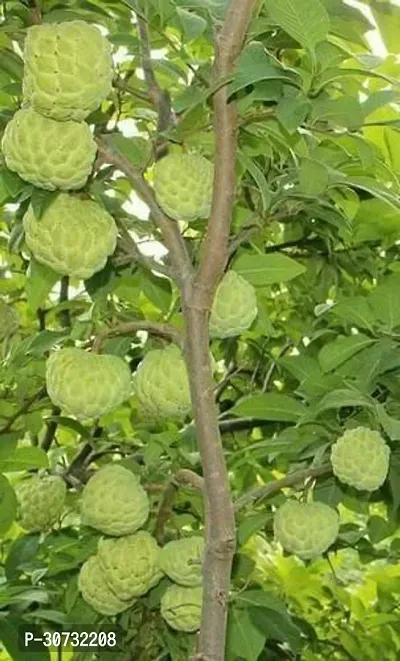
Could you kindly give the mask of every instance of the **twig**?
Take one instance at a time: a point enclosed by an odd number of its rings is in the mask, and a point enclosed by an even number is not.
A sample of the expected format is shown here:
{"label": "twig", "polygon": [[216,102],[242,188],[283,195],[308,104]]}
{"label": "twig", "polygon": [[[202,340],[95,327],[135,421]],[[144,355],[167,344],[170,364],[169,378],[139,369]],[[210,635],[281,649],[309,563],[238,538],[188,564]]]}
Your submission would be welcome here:
{"label": "twig", "polygon": [[270,497],[285,488],[293,486],[310,478],[328,474],[332,472],[331,463],[305,469],[290,473],[283,478],[266,484],[250,491],[239,498],[235,501],[234,508],[236,512],[257,500],[262,500]]}
{"label": "twig", "polygon": [[6,433],[11,430],[14,423],[22,416],[29,411],[30,407],[39,399],[45,398],[46,394],[46,387],[43,387],[33,395],[25,401],[17,411],[9,418],[7,422],[0,430],[0,434]]}
{"label": "twig", "polygon": [[102,344],[105,339],[122,335],[131,335],[140,331],[146,331],[152,334],[169,339],[182,348],[183,339],[179,330],[168,324],[161,324],[144,320],[137,320],[139,321],[125,322],[120,323],[113,327],[106,329],[97,335],[93,343],[92,348],[93,351],[98,353],[101,349]]}
{"label": "twig", "polygon": [[140,250],[136,242],[122,221],[117,222],[121,233],[123,242],[127,248],[127,252],[119,258],[117,257],[114,261],[118,264],[123,264],[131,261],[135,261],[143,267],[149,270],[158,272],[168,276],[170,274],[170,270],[166,265],[161,264],[151,257],[144,255]]}
{"label": "twig", "polygon": [[192,471],[188,469],[182,469],[172,476],[165,489],[159,505],[155,526],[155,535],[158,542],[162,544],[164,541],[164,536],[165,526],[172,514],[173,506],[176,494],[179,488],[183,486],[190,486],[198,490],[203,490],[204,482],[203,478]]}
{"label": "twig", "polygon": [[232,256],[236,251],[242,244],[247,242],[253,235],[260,231],[260,225],[251,225],[246,227],[235,237],[231,241],[229,245],[229,256]]}

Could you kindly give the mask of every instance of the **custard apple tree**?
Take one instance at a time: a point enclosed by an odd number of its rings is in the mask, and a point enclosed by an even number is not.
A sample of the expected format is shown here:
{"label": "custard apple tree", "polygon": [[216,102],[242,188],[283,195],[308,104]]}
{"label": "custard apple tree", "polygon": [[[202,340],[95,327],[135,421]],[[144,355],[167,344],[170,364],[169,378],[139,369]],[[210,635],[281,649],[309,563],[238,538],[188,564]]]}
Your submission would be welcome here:
{"label": "custard apple tree", "polygon": [[400,191],[399,50],[400,8],[393,0],[287,0],[5,0],[0,11],[0,661],[31,661],[36,652],[21,645],[21,633],[115,632],[117,646],[110,650],[53,644],[37,651],[41,661],[298,661],[397,661],[400,657],[400,313],[399,292]]}

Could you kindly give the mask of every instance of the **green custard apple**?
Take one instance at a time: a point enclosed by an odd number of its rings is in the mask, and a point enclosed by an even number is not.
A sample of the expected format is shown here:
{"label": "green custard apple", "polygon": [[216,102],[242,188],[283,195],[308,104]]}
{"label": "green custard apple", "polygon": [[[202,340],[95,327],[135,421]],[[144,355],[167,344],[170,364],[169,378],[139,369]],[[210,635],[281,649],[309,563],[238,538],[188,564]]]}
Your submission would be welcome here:
{"label": "green custard apple", "polygon": [[102,208],[96,202],[65,193],[60,193],[45,211],[41,218],[37,219],[31,205],[23,218],[23,224],[27,246],[38,261],[48,266],[60,274],[83,279],[87,279],[100,270],[105,266],[108,256],[114,252],[117,240],[117,228],[113,218]]}
{"label": "green custard apple", "polygon": [[36,532],[48,530],[57,523],[63,511],[67,492],[64,480],[58,476],[35,476],[27,479],[18,484],[16,488],[16,494],[18,505],[18,519],[21,526],[28,532]]}
{"label": "green custard apple", "polygon": [[202,537],[194,536],[168,542],[162,549],[160,555],[160,564],[161,568],[167,576],[175,582],[183,586],[197,586],[202,584],[202,566],[204,547],[204,540]]}
{"label": "green custard apple", "polygon": [[98,530],[107,535],[114,536],[121,536],[133,533],[143,526],[149,515],[149,500],[147,494],[141,485],[138,477],[129,470],[117,464],[111,464],[101,468],[88,482],[83,489],[81,504],[81,515],[82,523]]}
{"label": "green custard apple", "polygon": [[333,444],[331,452],[331,459],[334,475],[341,481],[359,490],[372,491],[379,489],[385,481],[389,469],[390,449],[380,434],[376,431],[363,427],[348,430]]}
{"label": "green custard apple", "polygon": [[155,539],[147,531],[140,531],[135,534],[117,538],[101,538],[98,547],[98,555],[105,578],[109,587],[120,599],[127,600],[141,596],[157,585],[163,575],[159,565],[159,555],[160,549]]}
{"label": "green custard apple", "polygon": [[212,163],[199,154],[184,154],[172,153],[157,162],[154,171],[154,189],[157,201],[165,213],[172,219],[190,222],[197,219],[208,219],[211,212],[214,167]]}
{"label": "green custard apple", "polygon": [[188,375],[186,365],[182,353],[176,345],[171,345],[166,348],[152,350],[148,352],[138,367],[135,381],[136,391],[140,404],[147,415],[152,416],[157,420],[183,420],[191,409],[191,401]]}
{"label": "green custard apple", "polygon": [[169,626],[177,631],[194,632],[200,628],[203,589],[200,587],[184,587],[177,585],[171,585],[166,590],[161,599],[161,614]]}
{"label": "green custard apple", "polygon": [[73,190],[83,188],[92,170],[97,150],[96,144],[89,127],[86,123],[71,121],[59,122],[42,116],[28,106],[17,111],[6,127],[2,140],[1,146],[7,167],[18,174],[21,178],[37,187],[49,190]]}
{"label": "green custard apple", "polygon": [[256,294],[254,287],[245,279],[232,269],[225,274],[218,287],[215,296],[211,312],[209,326],[211,336],[217,338],[225,338],[239,335],[250,327],[258,314],[258,310]]}
{"label": "green custard apple", "polygon": [[13,307],[0,302],[0,342],[1,342],[12,335],[17,331],[19,324],[19,316],[17,312]]}
{"label": "green custard apple", "polygon": [[71,347],[62,349],[51,354],[47,361],[46,368],[46,381],[48,394],[54,404],[60,407],[63,412],[81,419],[97,418],[114,410],[130,397],[131,385],[131,373],[128,364],[120,357],[106,354],[100,355],[77,348]]}
{"label": "green custard apple", "polygon": [[280,507],[275,514],[274,521],[274,530],[275,538],[285,550],[303,559],[310,559],[322,554],[333,544],[337,537],[340,523],[338,514],[334,509],[321,502],[303,503],[291,500]]}
{"label": "green custard apple", "polygon": [[90,113],[98,108],[103,100],[108,96],[112,88],[113,69],[111,44],[101,33],[97,27],[81,20],[74,20],[69,22],[34,25],[27,30],[24,48],[24,62],[23,93],[24,101],[44,116],[63,121],[71,119],[79,121],[85,119]]}
{"label": "green custard apple", "polygon": [[112,616],[122,612],[134,604],[135,600],[125,601],[121,599],[111,591],[107,584],[99,561],[98,556],[91,556],[82,566],[78,576],[78,586],[83,598],[93,609],[102,614]]}

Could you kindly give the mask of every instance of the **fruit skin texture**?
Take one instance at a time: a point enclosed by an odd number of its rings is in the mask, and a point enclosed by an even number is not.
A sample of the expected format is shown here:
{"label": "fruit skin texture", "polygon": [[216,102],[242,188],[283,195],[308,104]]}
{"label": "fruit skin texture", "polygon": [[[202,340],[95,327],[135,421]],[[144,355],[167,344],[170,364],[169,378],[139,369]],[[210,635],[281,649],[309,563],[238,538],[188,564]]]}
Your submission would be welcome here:
{"label": "fruit skin texture", "polygon": [[202,587],[182,587],[178,585],[170,585],[161,598],[161,614],[169,626],[178,631],[193,632],[200,629],[202,598],[203,591]]}
{"label": "fruit skin texture", "polygon": [[303,559],[311,559],[325,552],[334,543],[339,531],[339,518],[337,512],[332,508],[321,502],[303,503],[296,501],[288,501],[275,512],[274,523],[274,529],[275,539],[280,542],[284,549]]}
{"label": "fruit skin texture", "polygon": [[97,148],[89,127],[86,123],[73,121],[59,122],[44,117],[29,107],[18,110],[6,126],[1,145],[7,167],[11,170],[17,172],[21,178],[37,187],[49,190],[73,190],[82,188],[90,175],[96,154]]}
{"label": "fruit skin texture", "polygon": [[162,549],[160,555],[160,565],[165,574],[175,582],[183,586],[197,586],[202,584],[202,558],[204,550],[204,540],[202,537],[194,536],[168,542]]}
{"label": "fruit skin texture", "polygon": [[147,494],[141,485],[138,477],[122,466],[111,464],[100,469],[88,482],[82,492],[81,507],[81,519],[83,524],[90,526],[108,535],[115,536],[127,535],[136,532],[147,520],[149,513],[149,500]]}
{"label": "fruit skin texture", "polygon": [[191,411],[191,404],[189,383],[186,365],[180,349],[173,344],[164,349],[156,349],[148,352],[138,367],[135,380],[137,396],[144,412],[158,420],[170,419],[175,420],[182,420]]}
{"label": "fruit skin texture", "polygon": [[209,218],[211,211],[212,194],[214,167],[212,163],[199,154],[182,154],[172,153],[157,162],[154,169],[154,188],[157,201],[167,215],[172,219],[184,221],[192,221],[198,218]]}
{"label": "fruit skin texture", "polygon": [[16,488],[16,494],[18,503],[19,521],[20,525],[28,532],[36,532],[48,530],[57,522],[61,515],[63,510],[66,496],[66,486],[64,480],[58,476],[43,476],[45,477],[34,476],[18,484]]}
{"label": "fruit skin texture", "polygon": [[348,430],[333,444],[331,452],[331,459],[334,475],[341,481],[360,490],[373,491],[381,487],[386,478],[389,469],[390,449],[380,434],[376,431],[363,427]]}
{"label": "fruit skin texture", "polygon": [[0,302],[0,342],[1,342],[15,333],[18,328],[19,324],[19,316],[16,310],[11,306],[4,304]]}
{"label": "fruit skin texture", "polygon": [[66,413],[80,419],[97,418],[115,409],[130,397],[131,375],[129,367],[125,361],[114,355],[99,355],[87,352],[82,349],[72,347],[62,349],[51,354],[47,361],[46,368],[46,381],[48,394],[54,404],[58,406]]}
{"label": "fruit skin texture", "polygon": [[66,193],[60,193],[47,209],[39,220],[35,216],[32,206],[30,206],[23,219],[26,243],[36,259],[61,274],[84,279],[90,278],[94,274],[103,268],[108,258],[115,250],[117,238],[117,228],[113,218],[105,210],[92,200],[83,199]]}
{"label": "fruit skin texture", "polygon": [[216,338],[223,338],[232,337],[240,334],[251,326],[258,313],[256,294],[254,287],[245,279],[233,270],[229,270],[223,277],[217,289],[212,308],[209,325],[210,335]]}
{"label": "fruit skin texture", "polygon": [[23,90],[24,101],[44,116],[61,121],[71,119],[79,121],[84,119],[101,104],[111,91],[113,73],[111,45],[95,26],[79,20],[55,24],[34,25],[28,29],[24,47],[24,67]]}
{"label": "fruit skin texture", "polygon": [[110,588],[120,599],[127,600],[144,595],[162,579],[162,572],[159,566],[159,548],[155,539],[147,531],[140,531],[132,535],[116,538],[101,538],[98,546],[98,554],[101,566],[107,583]]}
{"label": "fruit skin texture", "polygon": [[120,599],[110,589],[107,584],[99,561],[98,556],[91,556],[83,565],[78,576],[78,587],[84,599],[93,609],[102,614],[112,616],[124,611],[132,605],[135,600],[125,601]]}

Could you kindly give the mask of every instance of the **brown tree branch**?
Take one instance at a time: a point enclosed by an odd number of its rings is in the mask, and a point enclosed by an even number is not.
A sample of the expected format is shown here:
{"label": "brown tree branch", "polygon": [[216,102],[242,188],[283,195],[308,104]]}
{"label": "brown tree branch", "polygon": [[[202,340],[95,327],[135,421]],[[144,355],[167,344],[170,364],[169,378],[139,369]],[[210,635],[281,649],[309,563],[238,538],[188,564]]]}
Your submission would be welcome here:
{"label": "brown tree branch", "polygon": [[169,339],[182,348],[183,338],[179,330],[171,325],[152,322],[145,320],[137,320],[139,321],[122,322],[113,327],[108,328],[97,335],[93,343],[92,348],[93,351],[98,353],[100,350],[104,340],[121,335],[131,335],[140,331],[146,331],[152,334]]}
{"label": "brown tree branch", "polygon": [[257,500],[262,500],[270,497],[285,488],[293,486],[310,478],[326,475],[332,473],[332,467],[330,462],[319,466],[311,467],[290,473],[281,479],[273,481],[262,486],[254,489],[246,493],[235,501],[234,508],[236,512]]}
{"label": "brown tree branch", "polygon": [[170,270],[166,265],[161,264],[151,257],[143,254],[140,250],[136,242],[122,221],[117,222],[122,238],[122,244],[127,248],[126,253],[120,257],[116,257],[113,261],[117,264],[122,264],[134,261],[148,270],[155,271],[168,276],[170,275]]}
{"label": "brown tree branch", "polygon": [[179,488],[183,486],[190,486],[198,490],[203,490],[204,482],[203,478],[192,471],[188,469],[182,469],[173,475],[164,490],[164,492],[158,508],[155,526],[155,534],[156,538],[161,545],[164,541],[165,526],[172,514],[174,501]]}

